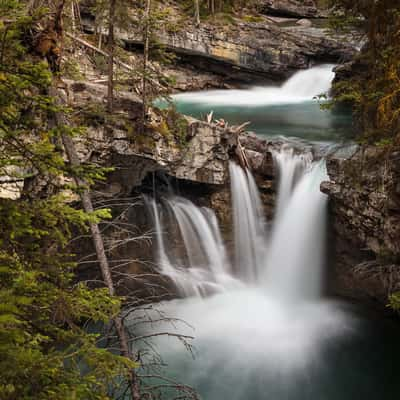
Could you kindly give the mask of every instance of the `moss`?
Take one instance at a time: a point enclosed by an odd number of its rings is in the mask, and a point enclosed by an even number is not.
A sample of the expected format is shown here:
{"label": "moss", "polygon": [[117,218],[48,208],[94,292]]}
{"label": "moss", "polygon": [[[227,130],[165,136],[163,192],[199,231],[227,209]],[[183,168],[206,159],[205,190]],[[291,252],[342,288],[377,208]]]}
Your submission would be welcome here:
{"label": "moss", "polygon": [[172,136],[172,134],[166,121],[164,120],[162,120],[160,124],[155,127],[155,130],[163,136],[163,137],[167,138],[171,136]]}
{"label": "moss", "polygon": [[231,25],[236,24],[236,20],[235,19],[230,13],[224,12],[219,12],[213,15],[209,15],[205,17],[207,21],[208,21],[215,25]]}
{"label": "moss", "polygon": [[187,143],[188,123],[186,119],[178,111],[173,105],[163,111],[164,117],[169,130],[174,138],[176,142],[180,147],[184,147]]}
{"label": "moss", "polygon": [[141,148],[155,149],[155,143],[154,139],[150,136],[145,134],[135,134],[133,138],[132,138],[134,143],[138,145]]}
{"label": "moss", "polygon": [[80,70],[78,63],[76,60],[67,58],[62,62],[61,69],[61,74],[65,77],[74,80],[82,80],[85,78]]}
{"label": "moss", "polygon": [[383,148],[388,147],[393,145],[393,139],[391,138],[383,138],[374,143],[377,147],[381,147]]}
{"label": "moss", "polygon": [[264,20],[264,18],[262,16],[258,15],[245,15],[245,16],[241,18],[246,22],[253,23],[263,22]]}
{"label": "moss", "polygon": [[360,13],[366,13],[365,18],[368,22],[366,29],[368,40],[368,46],[365,46],[360,54],[355,60],[349,75],[333,86],[334,102],[350,103],[354,106],[355,120],[363,134],[363,138],[370,144],[380,143],[381,139],[390,138],[400,134],[400,43],[399,39],[400,31],[400,3],[386,3],[381,0],[376,1],[377,5],[373,7],[358,9],[357,1],[351,5],[340,0],[334,0],[337,4],[341,5],[345,4],[345,9],[350,12],[335,15],[332,20],[336,25],[336,29],[349,27],[362,21],[359,17]]}
{"label": "moss", "polygon": [[81,124],[96,127],[103,126],[106,122],[106,117],[107,113],[105,108],[103,104],[92,102],[94,103],[87,103],[84,108],[80,111],[78,119]]}
{"label": "moss", "polygon": [[94,53],[91,59],[96,69],[97,70],[102,74],[107,74],[108,70],[108,65],[107,61],[104,56],[96,53]]}
{"label": "moss", "polygon": [[399,260],[399,255],[395,253],[388,249],[385,248],[380,250],[380,251],[377,255],[377,261],[381,264],[387,265],[390,264],[395,264],[399,263],[400,259]]}

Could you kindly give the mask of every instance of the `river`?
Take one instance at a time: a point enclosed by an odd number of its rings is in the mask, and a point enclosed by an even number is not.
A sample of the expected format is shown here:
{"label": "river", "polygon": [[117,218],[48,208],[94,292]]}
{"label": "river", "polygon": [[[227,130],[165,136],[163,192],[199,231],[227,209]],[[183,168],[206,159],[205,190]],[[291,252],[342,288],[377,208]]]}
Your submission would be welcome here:
{"label": "river", "polygon": [[[364,314],[359,307],[325,296],[326,268],[327,197],[319,191],[320,182],[327,179],[324,160],[315,160],[307,149],[301,155],[293,151],[290,144],[273,154],[280,176],[275,217],[273,221],[264,220],[257,188],[249,171],[244,171],[234,163],[230,164],[234,252],[230,250],[224,241],[213,210],[198,207],[186,199],[172,196],[160,202],[148,199],[156,233],[155,244],[159,270],[174,282],[181,298],[159,304],[161,312],[179,319],[173,324],[162,321],[152,324],[152,330],[170,331],[194,337],[191,353],[176,337],[161,337],[154,341],[166,365],[168,377],[193,386],[204,400],[393,400],[400,396],[400,385],[398,360],[400,356],[400,332],[397,322]],[[291,139],[316,146],[330,146],[347,141],[351,136],[351,118],[347,112],[321,111],[315,97],[329,90],[333,77],[332,66],[325,65],[298,73],[280,87],[260,87],[243,90],[216,91],[180,94],[174,97],[178,110],[198,117],[212,110],[216,118],[222,118],[233,124],[251,121],[253,130],[259,135],[273,139],[277,137]],[[178,239],[180,252],[173,250]]]}

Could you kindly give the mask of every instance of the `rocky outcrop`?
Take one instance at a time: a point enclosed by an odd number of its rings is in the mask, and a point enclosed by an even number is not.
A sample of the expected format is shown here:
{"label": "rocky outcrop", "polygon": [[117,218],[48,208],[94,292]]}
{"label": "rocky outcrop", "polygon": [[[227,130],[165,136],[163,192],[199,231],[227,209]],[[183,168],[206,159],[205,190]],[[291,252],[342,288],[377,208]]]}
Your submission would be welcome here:
{"label": "rocky outcrop", "polygon": [[[147,131],[141,132],[139,128],[142,103],[137,96],[129,92],[118,92],[115,102],[115,115],[110,117],[103,111],[106,100],[106,86],[92,83],[68,81],[71,105],[83,119],[88,128],[86,137],[76,144],[82,161],[89,161],[104,166],[113,166],[115,171],[111,173],[102,193],[111,196],[129,196],[135,188],[141,186],[145,178],[151,173],[159,171],[173,179],[197,184],[208,185],[213,188],[224,187],[229,181],[228,162],[235,157],[235,144],[232,140],[231,130],[223,127],[217,122],[210,123],[189,117],[183,117],[178,114],[172,116],[165,112],[153,113]],[[272,181],[274,173],[272,156],[269,150],[272,144],[249,133],[244,133],[239,137],[247,158],[256,176]],[[176,125],[180,125],[180,131],[172,130]]]}
{"label": "rocky outcrop", "polygon": [[[158,39],[169,49],[177,53],[183,62],[187,62],[201,69],[229,76],[233,80],[241,80],[254,82],[257,77],[274,80],[284,80],[297,70],[307,68],[313,63],[324,62],[336,62],[350,59],[354,52],[351,46],[344,42],[328,38],[322,30],[314,30],[309,34],[304,30],[287,30],[271,22],[248,23],[238,20],[235,24],[223,27],[203,24],[199,29],[189,26],[177,32],[162,31],[158,35]],[[119,32],[118,36],[128,46],[141,45],[141,35],[132,30],[124,32]]]}
{"label": "rocky outcrop", "polygon": [[[199,70],[210,72],[223,76],[227,82],[249,82],[253,83],[258,80],[284,80],[298,70],[307,68],[311,65],[317,63],[342,61],[351,59],[355,51],[352,45],[342,37],[337,39],[327,37],[323,29],[312,28],[308,29],[302,26],[287,28],[276,23],[268,18],[260,17],[260,22],[247,22],[238,18],[232,18],[232,22],[223,24],[217,22],[213,24],[203,22],[200,27],[196,27],[189,21],[177,20],[175,29],[162,28],[156,33],[157,39],[168,50],[173,52],[178,56],[176,60],[181,65],[189,65]],[[116,37],[128,49],[135,50],[142,47],[142,33],[135,25],[123,30],[116,31]],[[94,33],[94,24],[89,11],[82,10],[84,28],[87,33]]]}
{"label": "rocky outcrop", "polygon": [[263,13],[269,15],[281,17],[296,18],[315,18],[321,15],[319,12],[314,1],[315,0],[261,0],[259,6],[259,10]]}
{"label": "rocky outcrop", "polygon": [[322,184],[321,190],[329,195],[335,235],[335,280],[334,288],[337,293],[350,297],[376,302],[383,305],[388,304],[388,297],[391,293],[400,290],[400,152],[386,149],[375,146],[366,146],[357,150],[353,156],[347,159],[333,156],[329,159],[327,164],[330,181]]}
{"label": "rocky outcrop", "polygon": [[[133,93],[119,91],[115,104],[115,113],[110,115],[103,111],[106,100],[106,85],[68,81],[70,103],[75,115],[81,116],[83,124],[88,126],[85,139],[81,136],[75,142],[81,161],[94,163],[103,167],[113,167],[113,171],[108,175],[107,182],[98,185],[92,193],[93,201],[112,208],[115,218],[111,225],[105,224],[103,230],[108,248],[113,249],[108,252],[120,293],[125,294],[140,293],[139,297],[148,297],[156,287],[156,295],[168,296],[171,288],[151,267],[153,251],[144,233],[142,240],[134,240],[138,232],[151,232],[154,226],[148,226],[151,218],[147,207],[142,204],[142,195],[147,194],[156,198],[171,194],[171,190],[190,199],[198,205],[213,207],[222,225],[230,221],[229,169],[228,162],[235,157],[235,145],[231,131],[221,126],[221,121],[210,123],[164,112],[152,113],[148,129],[143,133],[139,128],[142,103]],[[267,215],[272,215],[274,199],[274,167],[270,149],[272,145],[253,134],[243,133],[238,137],[259,184]],[[94,254],[90,240],[82,241],[74,252],[86,257],[85,263],[79,270],[81,279],[94,279],[96,259],[87,255]],[[181,126],[180,131],[173,131],[172,126]],[[151,283],[144,286],[143,275]]]}

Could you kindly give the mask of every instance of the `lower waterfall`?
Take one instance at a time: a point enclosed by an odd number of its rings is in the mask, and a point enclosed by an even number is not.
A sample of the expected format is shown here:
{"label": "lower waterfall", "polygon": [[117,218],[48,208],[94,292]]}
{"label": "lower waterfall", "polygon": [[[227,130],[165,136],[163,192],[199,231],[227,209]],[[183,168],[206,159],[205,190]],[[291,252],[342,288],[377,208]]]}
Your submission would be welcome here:
{"label": "lower waterfall", "polygon": [[229,252],[223,240],[215,213],[211,209],[198,207],[188,200],[180,197],[165,198],[160,205],[153,200],[147,200],[151,208],[156,232],[157,262],[160,273],[169,277],[175,284],[180,295],[184,297],[193,296],[206,296],[211,293],[249,286],[263,289],[266,294],[277,298],[296,299],[316,299],[321,292],[325,233],[325,218],[326,196],[319,191],[319,183],[326,178],[325,169],[323,162],[312,162],[311,154],[298,155],[290,148],[283,147],[281,151],[273,153],[279,174],[279,185],[275,218],[271,229],[267,230],[257,186],[251,173],[231,161],[229,168],[231,184],[233,239],[233,257],[228,257]]}
{"label": "lower waterfall", "polygon": [[[153,217],[156,234],[155,247],[158,269],[175,285],[178,298],[146,307],[145,312],[151,315],[151,328],[131,328],[145,337],[155,332],[171,332],[169,336],[156,336],[150,343],[155,346],[171,380],[178,380],[196,389],[203,400],[320,400],[389,399],[399,380],[390,378],[390,357],[396,338],[390,342],[370,339],[363,332],[371,332],[371,326],[356,316],[347,305],[323,296],[323,272],[325,267],[326,215],[327,198],[319,190],[320,182],[326,178],[324,161],[313,161],[311,154],[298,154],[286,146],[273,155],[279,178],[276,215],[273,221],[265,221],[258,191],[251,173],[234,164],[230,165],[232,207],[232,229],[220,229],[214,212],[208,208],[198,207],[187,199],[171,196],[157,200],[145,199]],[[194,336],[191,351],[173,334]],[[142,361],[144,371],[152,366],[152,358],[147,359],[143,349]],[[173,317],[172,323],[165,316]],[[137,351],[141,344],[135,343]]]}

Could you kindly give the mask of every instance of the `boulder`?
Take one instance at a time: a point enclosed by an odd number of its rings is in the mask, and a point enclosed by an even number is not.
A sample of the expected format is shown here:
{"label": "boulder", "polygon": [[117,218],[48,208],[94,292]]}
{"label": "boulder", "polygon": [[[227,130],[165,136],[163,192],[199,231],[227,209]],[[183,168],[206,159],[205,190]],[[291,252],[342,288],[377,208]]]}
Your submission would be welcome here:
{"label": "boulder", "polygon": [[297,21],[296,20],[296,24],[301,26],[307,28],[312,26],[312,22],[308,19],[302,18],[304,19],[301,19]]}
{"label": "boulder", "polygon": [[298,18],[315,18],[320,16],[319,12],[314,1],[315,0],[261,0],[259,7],[260,12],[269,15],[281,17]]}

